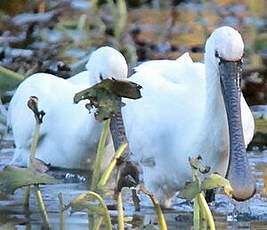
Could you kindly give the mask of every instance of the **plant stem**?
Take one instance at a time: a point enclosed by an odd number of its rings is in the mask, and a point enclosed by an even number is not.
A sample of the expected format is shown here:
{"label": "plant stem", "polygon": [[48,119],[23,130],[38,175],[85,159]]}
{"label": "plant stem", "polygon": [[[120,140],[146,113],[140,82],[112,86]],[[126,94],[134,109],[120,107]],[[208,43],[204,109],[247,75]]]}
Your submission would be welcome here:
{"label": "plant stem", "polygon": [[212,214],[210,210],[203,194],[204,193],[201,193],[197,196],[199,196],[199,200],[200,208],[204,210],[205,210],[205,215],[207,219],[210,230],[214,230],[216,229],[215,226],[214,220]]}
{"label": "plant stem", "polygon": [[[39,137],[40,128],[40,124],[36,119],[36,123],[34,129],[32,141],[30,149],[30,154],[28,160],[27,167],[29,168],[33,167],[31,165],[32,159],[34,159],[36,150]],[[30,191],[30,186],[27,186],[24,190],[24,196],[23,201],[24,207],[29,207]]]}
{"label": "plant stem", "polygon": [[39,187],[39,185],[34,185],[35,192],[36,198],[41,214],[45,227],[50,228],[49,220],[45,207],[42,197]]}
{"label": "plant stem", "polygon": [[121,155],[124,151],[128,144],[126,143],[122,143],[124,144],[120,145],[118,149],[117,149],[113,158],[106,169],[105,170],[101,178],[98,183],[97,187],[104,186],[108,180],[110,176],[112,171],[116,165],[117,160]]}
{"label": "plant stem", "polygon": [[96,220],[92,228],[89,229],[92,230],[99,230],[100,227],[102,223],[103,219],[102,215],[101,217],[100,215]]}
{"label": "plant stem", "polygon": [[59,193],[58,196],[59,201],[60,217],[60,230],[64,230],[64,206],[63,197],[62,193]]}
{"label": "plant stem", "polygon": [[31,168],[31,163],[35,156],[37,146],[39,138],[40,128],[40,124],[37,120],[36,122],[33,135],[30,151],[30,155],[28,161],[28,168]]}
{"label": "plant stem", "polygon": [[164,216],[161,209],[158,201],[156,197],[151,193],[143,188],[141,188],[140,191],[141,191],[145,194],[149,196],[154,206],[154,208],[156,212],[159,222],[160,228],[160,230],[166,230],[168,229],[166,223]]}
{"label": "plant stem", "polygon": [[29,207],[30,193],[30,186],[26,186],[24,189],[23,201],[23,205],[25,209],[28,209]]}
{"label": "plant stem", "polygon": [[137,195],[136,189],[135,188],[131,190],[132,192],[132,199],[134,204],[135,210],[136,211],[140,211],[140,200],[138,196]]}
{"label": "plant stem", "polygon": [[[68,209],[69,207],[82,200],[89,196],[92,196],[96,201],[97,199],[99,203],[103,210],[103,217],[105,218],[106,226],[108,230],[112,230],[112,227],[110,215],[109,215],[107,207],[102,197],[98,194],[92,191],[88,191],[88,192],[83,193],[78,196],[72,201],[67,205],[64,208],[64,210]],[[88,212],[88,216],[92,214],[89,214]],[[89,209],[88,210],[89,212]]]}
{"label": "plant stem", "polygon": [[196,200],[199,206],[199,217],[200,215],[199,229],[207,229],[207,219],[206,215],[205,208],[204,209],[201,203],[200,196],[200,195],[199,193],[196,197]]}
{"label": "plant stem", "polygon": [[94,164],[93,176],[92,177],[91,190],[95,191],[97,187],[98,182],[100,177],[101,165],[103,159],[105,146],[107,137],[108,135],[110,120],[110,119],[103,121],[103,126],[100,138],[98,145],[96,157]]}
{"label": "plant stem", "polygon": [[116,200],[117,198],[117,203],[118,219],[118,230],[124,230],[124,214],[122,202],[122,195],[120,191],[117,195]]}
{"label": "plant stem", "polygon": [[199,230],[200,228],[200,210],[198,198],[196,197],[194,200],[193,216],[193,229],[195,230]]}

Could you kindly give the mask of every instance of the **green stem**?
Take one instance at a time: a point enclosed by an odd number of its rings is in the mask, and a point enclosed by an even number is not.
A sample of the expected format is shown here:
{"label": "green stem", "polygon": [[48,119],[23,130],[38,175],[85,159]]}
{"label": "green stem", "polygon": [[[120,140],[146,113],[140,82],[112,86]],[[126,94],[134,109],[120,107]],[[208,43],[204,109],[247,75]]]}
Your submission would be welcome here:
{"label": "green stem", "polygon": [[141,191],[150,197],[151,200],[154,206],[154,208],[156,212],[158,219],[160,227],[160,230],[166,230],[168,229],[167,226],[164,216],[161,209],[158,201],[156,197],[151,193],[143,188],[141,188],[140,191]]}
{"label": "green stem", "polygon": [[205,210],[205,215],[207,219],[210,230],[214,230],[216,229],[215,226],[214,220],[212,214],[210,210],[203,194],[201,193],[197,196],[199,196],[199,200],[200,208],[204,210]]}
{"label": "green stem", "polygon": [[[106,204],[104,202],[103,198],[98,194],[92,191],[87,191],[89,192],[86,192],[80,195],[73,201],[71,203],[74,203],[85,198],[85,197],[90,196],[94,197],[94,199],[98,200],[103,210],[104,211],[103,216],[105,219],[106,224],[106,228],[109,230],[112,230],[112,226],[110,216],[108,212],[108,210]],[[65,209],[69,207],[68,206],[66,206]],[[72,204],[68,205],[70,206]]]}
{"label": "green stem", "polygon": [[100,215],[96,220],[94,225],[91,229],[90,227],[90,230],[99,230],[99,229],[102,223],[103,219],[102,215],[101,217]]}
{"label": "green stem", "polygon": [[120,145],[118,149],[117,149],[113,158],[106,169],[105,170],[101,178],[98,183],[97,187],[100,187],[105,185],[108,180],[110,176],[112,171],[116,165],[117,160],[121,155],[124,151],[128,144],[126,143],[122,143],[124,144]]}
{"label": "green stem", "polygon": [[63,197],[62,193],[59,193],[58,196],[59,201],[60,217],[60,230],[64,230],[64,206]]}
{"label": "green stem", "polygon": [[196,199],[198,203],[200,212],[199,211],[200,221],[199,229],[207,229],[207,219],[205,210],[202,205],[201,202],[200,198],[200,194],[199,193],[196,197]]}
{"label": "green stem", "polygon": [[88,212],[88,222],[89,226],[88,224],[89,230],[94,229],[95,225],[94,216],[95,215]]}
{"label": "green stem", "polygon": [[[36,148],[37,148],[37,144],[39,139],[40,128],[40,124],[37,119],[36,122],[34,129],[32,141],[30,149],[30,154],[28,160],[27,167],[30,168],[32,167],[31,163],[35,156]],[[30,186],[27,186],[24,190],[24,196],[23,201],[24,207],[29,207],[30,191]]]}
{"label": "green stem", "polygon": [[39,209],[41,213],[41,214],[45,227],[50,228],[49,218],[48,217],[45,207],[42,197],[40,189],[39,190],[39,185],[34,185],[36,199],[39,207]]}
{"label": "green stem", "polygon": [[118,219],[118,230],[124,230],[124,214],[122,202],[122,196],[120,191],[117,195],[117,203]]}
{"label": "green stem", "polygon": [[91,190],[96,190],[98,182],[100,177],[101,167],[102,159],[103,161],[104,152],[106,141],[108,134],[109,129],[110,119],[103,121],[103,126],[99,142],[97,150],[96,158],[94,164],[93,176],[92,177]]}
{"label": "green stem", "polygon": [[195,230],[199,230],[200,228],[200,210],[199,203],[197,198],[197,196],[194,200],[193,218],[193,229]]}
{"label": "green stem", "polygon": [[36,151],[39,138],[40,128],[40,124],[37,120],[36,122],[33,135],[30,151],[30,155],[28,161],[28,168],[31,168],[31,164],[32,160],[36,157],[35,156]]}

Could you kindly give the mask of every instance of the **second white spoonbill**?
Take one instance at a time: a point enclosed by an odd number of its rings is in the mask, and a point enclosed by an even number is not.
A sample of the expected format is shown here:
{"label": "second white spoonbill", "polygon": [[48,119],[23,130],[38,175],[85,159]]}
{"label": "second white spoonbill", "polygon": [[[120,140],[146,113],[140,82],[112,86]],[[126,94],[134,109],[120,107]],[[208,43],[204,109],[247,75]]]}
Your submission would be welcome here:
{"label": "second white spoonbill", "polygon": [[[9,124],[12,128],[16,147],[13,159],[13,163],[26,166],[33,132],[34,124],[34,118],[32,113],[27,106],[27,102],[30,96],[37,96],[39,100],[38,108],[46,112],[40,130],[40,137],[36,153],[36,157],[56,167],[71,168],[84,168],[88,169],[94,158],[101,129],[101,123],[96,121],[93,114],[89,114],[85,107],[85,101],[78,104],[73,104],[73,98],[76,93],[95,84],[105,78],[110,78],[115,77],[121,79],[127,77],[128,68],[125,59],[121,53],[110,47],[102,47],[93,52],[86,66],[87,70],[76,75],[66,80],[62,79],[50,74],[42,73],[35,74],[29,77],[20,84],[13,97],[9,105],[8,116]],[[111,143],[106,149],[113,151]],[[109,154],[110,158],[113,154]]]}
{"label": "second white spoonbill", "polygon": [[130,80],[142,86],[142,98],[136,101],[124,100],[127,104],[123,109],[123,115],[125,122],[126,130],[131,150],[142,167],[144,182],[147,189],[156,194],[162,205],[170,206],[173,195],[184,185],[187,180],[191,180],[192,174],[188,159],[190,157],[202,156],[204,164],[211,167],[211,172],[217,172],[224,176],[227,175],[234,189],[234,197],[239,200],[249,199],[255,193],[255,182],[249,166],[245,147],[252,140],[254,129],[254,121],[248,106],[242,95],[240,86],[241,68],[244,45],[240,33],[231,27],[222,27],[215,30],[206,42],[205,53],[205,64],[194,63],[187,53],[176,60],[168,60],[150,61],[140,65],[136,69],[136,73],[131,76]]}

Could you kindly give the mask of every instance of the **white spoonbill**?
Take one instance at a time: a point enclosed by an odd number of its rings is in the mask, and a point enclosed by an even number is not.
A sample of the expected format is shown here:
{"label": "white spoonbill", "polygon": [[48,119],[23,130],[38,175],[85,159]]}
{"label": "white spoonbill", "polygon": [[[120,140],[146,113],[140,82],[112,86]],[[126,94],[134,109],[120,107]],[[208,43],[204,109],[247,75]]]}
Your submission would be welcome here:
{"label": "white spoonbill", "polygon": [[222,27],[215,30],[206,42],[205,53],[205,64],[194,63],[187,53],[176,60],[166,60],[150,61],[140,65],[136,69],[136,73],[131,76],[130,80],[142,86],[142,98],[136,101],[124,100],[127,104],[122,110],[131,151],[142,168],[145,187],[152,192],[156,194],[162,205],[169,206],[172,197],[185,183],[192,178],[192,172],[187,159],[201,155],[205,164],[211,167],[211,172],[217,172],[224,176],[226,172],[234,190],[233,196],[240,201],[250,198],[255,193],[255,182],[249,166],[245,148],[252,138],[254,130],[254,121],[251,113],[242,95],[240,87],[241,65],[244,45],[240,34],[234,29],[230,27]]}
{"label": "white spoonbill", "polygon": [[[40,129],[40,137],[36,153],[36,157],[56,167],[71,168],[88,168],[88,163],[87,158],[91,163],[94,157],[101,129],[101,123],[96,121],[93,114],[89,114],[85,107],[85,103],[73,104],[73,98],[76,93],[97,83],[103,78],[110,78],[115,76],[117,78],[126,78],[128,70],[127,64],[122,54],[116,50],[110,47],[102,47],[93,52],[86,66],[87,70],[76,75],[66,80],[57,77],[50,74],[42,73],[35,74],[29,77],[20,84],[13,97],[10,103],[8,113],[8,121],[13,131],[16,148],[12,162],[21,165],[26,165],[28,157],[35,122],[33,114],[27,106],[27,102],[30,96],[37,96],[39,100],[38,106],[40,111],[43,110],[46,114]],[[107,148],[113,151],[111,143]]]}

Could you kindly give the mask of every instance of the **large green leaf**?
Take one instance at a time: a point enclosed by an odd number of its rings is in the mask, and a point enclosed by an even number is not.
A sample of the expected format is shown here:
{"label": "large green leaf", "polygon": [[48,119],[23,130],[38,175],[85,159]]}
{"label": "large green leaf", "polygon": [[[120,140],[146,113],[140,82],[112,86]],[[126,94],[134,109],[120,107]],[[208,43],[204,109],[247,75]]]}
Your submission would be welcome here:
{"label": "large green leaf", "polygon": [[132,82],[113,79],[106,79],[101,82],[89,88],[75,94],[74,99],[74,103],[77,103],[82,100],[89,99],[90,103],[86,106],[89,110],[94,107],[96,108],[95,116],[97,120],[101,121],[110,118],[115,114],[119,112],[122,105],[121,98],[122,97],[133,99],[137,99],[141,97],[141,93],[140,92],[141,86]]}
{"label": "large green leaf", "polygon": [[58,182],[52,177],[46,174],[37,172],[28,168],[21,168],[13,166],[6,166],[0,173],[0,191],[7,193],[12,193],[17,189],[24,186],[40,184],[54,184]]}
{"label": "large green leaf", "polygon": [[194,199],[198,193],[199,194],[201,191],[201,189],[199,184],[196,180],[195,182],[191,182],[187,183],[183,189],[181,189],[178,195],[178,197],[190,200]]}
{"label": "large green leaf", "polygon": [[233,190],[231,186],[229,181],[220,175],[218,174],[211,174],[203,180],[201,184],[201,189],[205,191],[205,190],[212,189],[219,187],[223,187],[224,188],[224,192],[229,196],[231,195]]}

